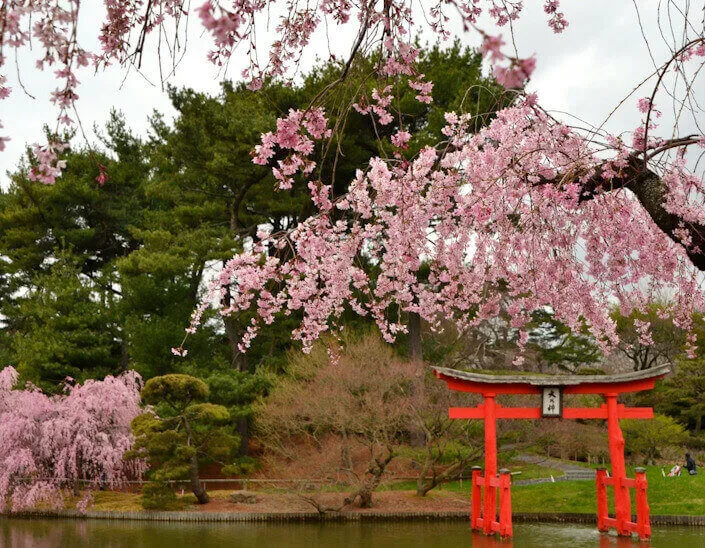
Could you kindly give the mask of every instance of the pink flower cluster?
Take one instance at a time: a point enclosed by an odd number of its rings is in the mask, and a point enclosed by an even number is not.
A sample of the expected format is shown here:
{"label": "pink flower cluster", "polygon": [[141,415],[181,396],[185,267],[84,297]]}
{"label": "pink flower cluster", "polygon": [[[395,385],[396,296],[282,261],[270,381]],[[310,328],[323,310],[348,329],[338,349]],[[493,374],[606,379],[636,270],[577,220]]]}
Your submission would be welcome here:
{"label": "pink flower cluster", "polygon": [[523,59],[512,60],[509,66],[504,67],[498,66],[494,66],[493,74],[497,81],[505,87],[509,89],[523,87],[525,83],[529,80],[535,69],[536,65],[536,57],[532,57]]}
{"label": "pink flower cluster", "polygon": [[389,85],[380,90],[376,88],[372,90],[372,100],[368,103],[367,98],[363,95],[360,100],[352,105],[355,110],[361,114],[365,115],[371,112],[377,116],[378,120],[381,125],[389,125],[394,119],[389,110],[393,98],[391,92],[393,87]]}
{"label": "pink flower cluster", "polygon": [[414,98],[420,102],[428,104],[432,103],[432,98],[431,94],[433,87],[433,82],[423,80],[425,74],[420,74],[413,80],[409,80],[409,86],[420,93]]}
{"label": "pink flower cluster", "polygon": [[[666,189],[666,198],[664,206],[667,211],[677,216],[685,223],[692,223],[705,226],[705,181],[688,172],[684,158],[678,158],[661,177]],[[685,240],[684,244],[688,248],[690,242]]]}
{"label": "pink flower cluster", "polygon": [[[10,87],[6,85],[7,80],[4,75],[0,75],[0,101],[6,98],[10,95],[11,91]],[[0,136],[0,153],[5,149],[5,142],[10,139],[7,137]],[[3,126],[0,121],[0,130]]]}
{"label": "pink flower cluster", "polygon": [[550,17],[548,23],[555,33],[561,33],[569,25],[563,13],[559,11],[559,0],[546,0],[544,6],[544,10]]}
{"label": "pink flower cluster", "polygon": [[[632,195],[625,191],[606,192],[583,202],[584,185],[601,175],[606,190],[625,167],[630,150],[621,145],[611,163],[593,153],[585,139],[567,126],[555,122],[528,100],[519,106],[500,111],[490,125],[476,134],[468,133],[468,117],[447,113],[445,132],[453,148],[440,161],[436,149],[426,147],[411,163],[373,159],[366,171],[359,171],[346,196],[334,205],[344,216],[328,214],[331,205],[272,243],[293,249],[294,258],[282,263],[266,255],[262,246],[231,260],[213,291],[235,290],[235,304],[221,314],[248,311],[256,313],[243,344],[244,351],[262,323],[271,323],[278,315],[303,310],[303,322],[292,334],[308,348],[321,333],[334,328],[345,309],[374,318],[387,341],[407,328],[390,310],[417,312],[436,330],[447,320],[463,328],[497,315],[500,299],[510,299],[511,327],[521,329],[530,319],[532,310],[550,306],[561,320],[576,330],[587,324],[605,350],[616,342],[615,326],[608,313],[613,303],[619,303],[623,310],[644,309],[660,290],[679,296],[667,312],[681,326],[688,328],[688,311],[705,307],[705,294],[682,248],[659,229]],[[373,277],[358,265],[360,256],[377,267]],[[393,137],[395,146],[403,146],[411,136],[401,131]],[[426,279],[419,274],[423,263],[430,269]],[[648,340],[648,326],[640,326],[642,339]],[[683,178],[681,184],[696,184]]]}
{"label": "pink flower cluster", "polygon": [[[241,47],[250,64],[242,71],[252,90],[259,89],[267,77],[290,77],[316,32],[345,24],[356,18],[371,36],[382,36],[384,58],[379,72],[389,77],[406,76],[419,101],[430,103],[433,84],[424,80],[414,67],[419,52],[408,38],[424,19],[443,40],[452,36],[446,27],[451,15],[458,17],[466,31],[475,25],[484,11],[500,26],[518,18],[523,8],[522,2],[511,0],[461,0],[450,3],[438,2],[422,7],[424,14],[415,21],[410,0],[395,0],[357,5],[347,0],[324,0],[316,5],[295,1],[280,4],[274,0],[206,0],[194,9],[201,24],[212,38],[214,47],[207,57],[218,66],[224,66],[236,48]],[[52,69],[59,85],[50,93],[50,100],[58,107],[57,120],[59,126],[74,127],[71,113],[78,99],[78,71],[92,63],[98,69],[116,63],[123,66],[134,63],[139,66],[150,51],[169,51],[175,56],[180,41],[179,30],[188,16],[188,4],[183,0],[151,0],[147,3],[123,0],[105,0],[106,20],[97,25],[100,51],[90,52],[78,43],[78,22],[82,4],[79,0],[16,0],[0,5],[0,16],[3,22],[0,39],[0,69],[4,68],[10,50],[27,48],[32,38],[37,52],[36,69]],[[496,77],[508,87],[521,87],[534,69],[534,59],[512,59],[508,66],[495,68]],[[35,179],[51,185],[62,171],[51,151],[56,144],[36,145],[39,164],[35,169]],[[550,17],[549,24],[557,33],[567,25],[557,0],[546,0],[544,9]],[[275,35],[263,59],[257,54],[257,26],[267,26]],[[304,171],[311,165],[296,156],[280,167],[281,180],[286,187],[290,178],[286,171]],[[391,115],[385,105],[387,93],[380,91],[372,108],[382,124],[391,123]],[[0,101],[9,95],[10,87],[5,85],[5,76],[0,76]],[[156,48],[149,38],[159,41],[166,48]],[[8,137],[1,136],[0,150],[4,149]],[[493,59],[498,60],[498,49],[494,48]],[[364,98],[359,103],[364,111]]]}
{"label": "pink flower cluster", "polygon": [[[414,20],[410,0],[401,0],[357,5],[347,0],[324,0],[315,6],[294,1],[286,3],[272,16],[273,0],[207,0],[195,9],[200,22],[213,39],[214,48],[207,56],[220,67],[225,64],[236,48],[243,44],[250,64],[243,72],[252,89],[259,89],[266,77],[286,77],[297,64],[324,20],[327,27],[344,25],[356,18],[372,35],[383,28],[385,59],[380,71],[390,77],[405,75],[411,79],[409,84],[419,92],[417,100],[430,103],[432,84],[416,73],[414,66],[419,50],[410,44],[408,37],[419,23]],[[52,69],[59,84],[49,97],[58,108],[57,119],[60,125],[72,126],[74,122],[69,114],[78,99],[78,70],[92,63],[97,67],[106,67],[113,63],[140,65],[143,57],[149,55],[151,35],[158,41],[169,40],[168,49],[176,47],[179,29],[188,16],[187,3],[182,0],[151,0],[147,3],[122,0],[105,0],[106,20],[97,26],[100,52],[87,51],[78,43],[78,21],[82,3],[78,0],[16,0],[1,4],[0,13],[3,22],[0,39],[0,68],[4,67],[10,50],[26,48],[32,38],[39,53],[36,63],[37,70]],[[476,24],[479,16],[486,11],[500,26],[518,18],[523,7],[520,1],[462,0],[450,3],[435,3],[424,9],[430,27],[444,39],[451,37],[446,25],[450,19],[449,10],[469,29]],[[496,71],[497,77],[509,87],[517,87],[530,76],[533,67],[531,59],[522,59]],[[265,60],[260,59],[257,51],[256,28],[272,19],[277,22],[273,27],[276,36],[269,48]],[[53,162],[52,154],[38,154],[37,179],[51,184],[61,172]],[[556,0],[547,0],[543,8],[550,17],[549,25],[559,33],[567,24]],[[0,101],[11,91],[0,75]],[[389,123],[389,113],[378,103],[380,121]],[[8,137],[0,137],[0,150],[4,148]],[[178,33],[174,39],[167,38],[169,31]],[[37,147],[48,153],[51,145]]]}
{"label": "pink flower cluster", "polygon": [[37,181],[46,184],[54,184],[57,178],[60,177],[63,170],[66,166],[66,160],[59,160],[59,154],[68,148],[67,144],[56,141],[50,141],[46,146],[35,145],[33,149],[33,154],[36,160],[36,164],[31,169],[29,175],[30,180]]}
{"label": "pink flower cluster", "polygon": [[[501,35],[493,36],[485,34],[483,38],[483,42],[480,48],[480,52],[488,59],[493,66],[493,74],[497,81],[505,87],[509,89],[514,88],[521,88],[529,80],[535,69],[536,65],[536,61],[535,57],[520,59],[508,57],[500,50],[505,44]],[[505,66],[499,66],[505,59],[509,61],[509,64]]]}
{"label": "pink flower cluster", "polygon": [[140,377],[134,372],[125,373],[117,377],[108,376],[102,381],[89,380],[82,385],[67,385],[64,395],[48,396],[31,386],[24,389],[12,389],[17,380],[17,372],[10,366],[0,371],[0,511],[18,511],[29,508],[40,502],[46,502],[58,506],[63,504],[62,490],[76,481],[83,481],[89,485],[115,487],[128,478],[141,476],[146,471],[146,463],[140,460],[124,461],[123,454],[133,446],[130,423],[140,412]]}
{"label": "pink flower cluster", "polygon": [[277,161],[277,167],[273,168],[273,173],[279,184],[279,189],[290,189],[294,181],[293,176],[298,173],[309,175],[317,165],[310,157],[314,150],[314,141],[331,135],[331,131],[326,128],[327,122],[324,111],[319,108],[304,112],[297,110],[290,110],[288,116],[277,120],[277,130],[262,135],[262,145],[257,145],[254,152],[253,162],[261,165],[267,165],[279,149],[286,154],[285,158]]}

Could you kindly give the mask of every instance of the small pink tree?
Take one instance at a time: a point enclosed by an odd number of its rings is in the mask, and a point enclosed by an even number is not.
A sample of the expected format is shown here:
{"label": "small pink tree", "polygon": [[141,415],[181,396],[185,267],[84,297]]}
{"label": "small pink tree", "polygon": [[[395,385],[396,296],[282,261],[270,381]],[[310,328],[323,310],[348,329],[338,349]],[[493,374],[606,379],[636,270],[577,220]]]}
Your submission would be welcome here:
{"label": "small pink tree", "polygon": [[[55,506],[63,504],[63,490],[70,486],[77,488],[81,481],[113,487],[131,477],[141,476],[146,465],[141,461],[123,461],[123,453],[132,447],[131,420],[140,413],[139,401],[140,377],[134,372],[128,372],[116,377],[108,376],[103,381],[89,380],[82,385],[67,385],[64,395],[48,396],[29,384],[26,389],[13,389],[18,375],[14,368],[8,366],[0,372],[0,511],[17,511],[33,507],[37,502],[47,502]],[[84,508],[90,497],[85,497],[78,505]]]}

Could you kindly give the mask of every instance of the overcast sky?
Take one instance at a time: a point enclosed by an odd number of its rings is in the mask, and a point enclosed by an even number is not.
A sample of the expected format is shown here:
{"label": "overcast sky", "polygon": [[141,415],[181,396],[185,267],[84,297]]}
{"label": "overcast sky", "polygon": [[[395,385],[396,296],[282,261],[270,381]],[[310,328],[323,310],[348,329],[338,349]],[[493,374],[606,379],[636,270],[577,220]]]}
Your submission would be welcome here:
{"label": "overcast sky", "polygon": [[[660,64],[668,58],[668,44],[658,32],[657,17],[659,0],[614,1],[590,0],[563,0],[562,8],[571,24],[562,35],[554,35],[545,23],[546,17],[538,0],[530,0],[516,28],[516,42],[521,56],[537,53],[538,65],[529,89],[538,93],[541,104],[548,109],[570,113],[594,125],[599,125],[619,102],[632,91],[635,85],[655,69],[642,35],[635,7],[638,3],[643,26],[654,57]],[[94,136],[93,124],[103,125],[111,107],[123,112],[131,128],[139,134],[144,134],[148,125],[147,117],[156,109],[171,118],[174,112],[159,82],[159,74],[153,63],[143,70],[151,83],[135,72],[126,74],[124,69],[115,68],[93,75],[88,69],[78,75],[81,82],[78,107],[83,126],[91,140]],[[55,86],[51,75],[38,73],[34,68],[34,53],[25,52],[17,59],[21,77],[26,88],[36,99],[29,98],[20,88],[12,61],[7,64],[8,80],[13,89],[12,97],[0,103],[0,118],[5,126],[0,132],[12,138],[0,155],[0,182],[7,183],[5,171],[15,169],[26,144],[42,141],[42,125],[55,119],[56,111],[48,100],[49,93]],[[216,94],[223,76],[205,58],[210,45],[209,36],[203,36],[198,18],[193,17],[189,24],[187,52],[170,83]],[[626,103],[610,120],[606,129],[618,133],[638,126],[640,116],[635,107],[636,99],[651,93],[647,86]],[[79,39],[89,49],[95,49],[95,35],[102,16],[102,7],[83,2]],[[355,27],[349,24],[347,29],[335,35],[335,45],[342,47],[337,53],[343,54],[348,50]],[[236,79],[244,63],[235,58],[226,77]],[[320,37],[312,50],[324,54],[328,46]],[[475,46],[479,41],[475,35],[463,35],[463,42]],[[669,121],[669,110],[664,108],[664,124]],[[309,67],[313,60],[310,55],[304,62]],[[701,14],[694,18],[702,27]],[[506,40],[509,29],[503,29]],[[660,13],[664,17],[663,4]]]}

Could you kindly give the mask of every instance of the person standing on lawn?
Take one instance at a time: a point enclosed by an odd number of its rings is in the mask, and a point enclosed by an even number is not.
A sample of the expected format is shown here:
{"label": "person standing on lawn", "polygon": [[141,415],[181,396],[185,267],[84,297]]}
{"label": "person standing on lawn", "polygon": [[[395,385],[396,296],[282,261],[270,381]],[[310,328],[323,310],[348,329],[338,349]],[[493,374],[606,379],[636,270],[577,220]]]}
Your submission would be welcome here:
{"label": "person standing on lawn", "polygon": [[685,453],[686,458],[686,462],[685,467],[690,475],[697,475],[697,469],[696,464],[694,460],[689,453]]}

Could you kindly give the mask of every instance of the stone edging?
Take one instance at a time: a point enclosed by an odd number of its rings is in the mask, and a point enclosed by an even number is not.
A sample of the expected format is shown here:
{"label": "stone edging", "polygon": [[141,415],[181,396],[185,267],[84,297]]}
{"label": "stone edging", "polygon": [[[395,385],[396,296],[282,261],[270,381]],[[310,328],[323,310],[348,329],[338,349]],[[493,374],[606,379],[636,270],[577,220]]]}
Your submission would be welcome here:
{"label": "stone edging", "polygon": [[[28,512],[0,516],[0,518],[44,519],[86,519],[185,522],[320,522],[324,521],[337,522],[411,521],[424,521],[447,520],[457,521],[469,519],[467,511],[381,512],[347,512],[322,514],[315,512],[266,513],[214,512],[173,511],[113,512],[90,511],[83,513],[73,510],[56,510],[58,511]],[[575,513],[514,513],[513,520],[518,523],[573,523],[594,524],[596,520],[595,514]],[[651,525],[705,526],[705,516],[686,516],[652,515]]]}
{"label": "stone edging", "polygon": [[[559,523],[575,523],[596,524],[596,516],[593,514],[577,513],[514,513],[513,518],[514,522]],[[661,526],[680,525],[705,527],[705,516],[671,515],[650,515],[650,525]],[[634,515],[631,520],[636,521],[636,516]]]}

